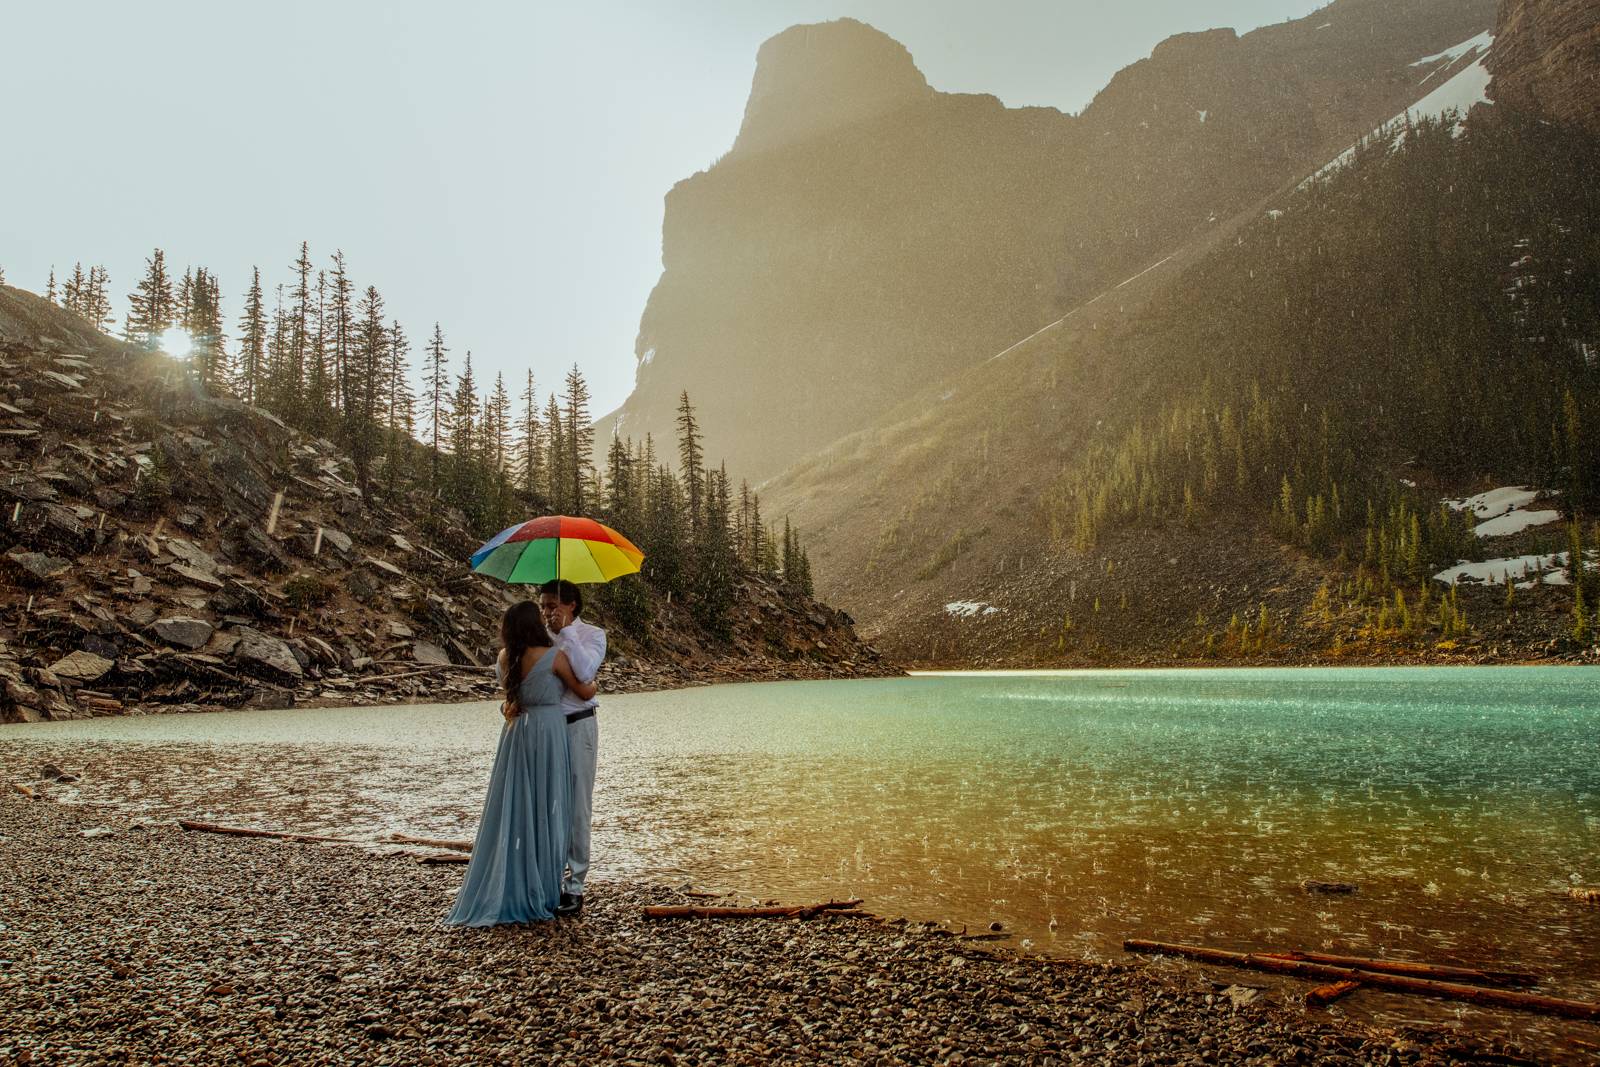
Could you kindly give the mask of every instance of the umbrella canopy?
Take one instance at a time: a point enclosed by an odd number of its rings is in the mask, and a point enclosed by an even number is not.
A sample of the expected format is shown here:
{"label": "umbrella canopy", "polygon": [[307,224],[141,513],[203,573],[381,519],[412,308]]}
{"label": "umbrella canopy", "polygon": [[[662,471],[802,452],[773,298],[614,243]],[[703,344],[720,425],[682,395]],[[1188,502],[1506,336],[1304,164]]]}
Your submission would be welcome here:
{"label": "umbrella canopy", "polygon": [[577,583],[602,583],[639,570],[645,555],[622,534],[589,518],[545,515],[505,529],[478,549],[470,558],[471,570],[515,584],[541,584],[559,577]]}

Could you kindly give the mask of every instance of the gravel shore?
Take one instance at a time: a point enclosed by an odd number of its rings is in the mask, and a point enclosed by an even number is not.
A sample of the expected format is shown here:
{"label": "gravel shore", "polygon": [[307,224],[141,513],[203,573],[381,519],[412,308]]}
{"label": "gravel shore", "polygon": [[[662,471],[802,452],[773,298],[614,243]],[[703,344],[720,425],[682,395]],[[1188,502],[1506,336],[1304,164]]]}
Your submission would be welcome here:
{"label": "gravel shore", "polygon": [[1241,985],[1228,990],[1161,967],[1022,959],[913,924],[849,917],[803,920],[653,921],[641,917],[642,904],[686,901],[674,888],[606,882],[592,886],[584,917],[526,928],[461,931],[440,926],[463,870],[345,848],[196,834],[11,794],[0,806],[0,1064],[203,1063],[907,1063],[1385,1063],[1516,1062],[1442,1031],[1381,1032],[1337,1025]]}

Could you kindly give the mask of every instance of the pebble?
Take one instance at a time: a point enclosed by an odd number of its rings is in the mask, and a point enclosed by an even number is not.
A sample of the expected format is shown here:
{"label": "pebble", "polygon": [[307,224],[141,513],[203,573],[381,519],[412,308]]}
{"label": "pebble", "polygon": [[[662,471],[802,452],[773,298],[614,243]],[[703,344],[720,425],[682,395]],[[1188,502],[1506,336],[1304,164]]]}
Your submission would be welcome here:
{"label": "pebble", "polygon": [[[1473,1062],[1485,1049],[1441,1030],[1391,1032],[1318,1018],[1266,996],[1223,1012],[1207,1006],[1208,991],[1138,965],[1028,959],[989,951],[915,927],[863,918],[761,921],[650,921],[641,916],[643,904],[687,902],[678,889],[621,882],[594,882],[581,920],[464,931],[439,924],[463,871],[343,848],[184,833],[170,824],[89,843],[80,835],[90,822],[84,810],[0,795],[0,899],[8,902],[0,974],[0,1063],[485,1063],[602,1062],[728,1064],[804,1063],[1388,1063],[1405,1065]],[[126,888],[142,878],[151,892],[132,896]]]}

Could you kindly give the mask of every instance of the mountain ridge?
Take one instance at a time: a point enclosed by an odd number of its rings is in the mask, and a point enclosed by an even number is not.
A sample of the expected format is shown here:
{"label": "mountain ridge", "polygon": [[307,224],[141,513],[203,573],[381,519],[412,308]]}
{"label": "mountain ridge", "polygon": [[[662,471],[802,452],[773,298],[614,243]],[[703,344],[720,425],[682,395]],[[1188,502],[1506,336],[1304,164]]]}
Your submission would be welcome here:
{"label": "mountain ridge", "polygon": [[[1308,19],[1239,36],[1228,31],[1182,35],[1120,72],[1078,117],[1043,108],[1005,108],[992,96],[887,92],[896,106],[810,132],[798,142],[759,138],[754,123],[770,109],[753,94],[739,141],[763,145],[760,152],[736,148],[709,169],[677,183],[667,197],[663,227],[663,273],[641,317],[636,388],[624,405],[601,421],[599,436],[670,439],[678,396],[686,389],[715,428],[707,447],[742,455],[757,482],[875,416],[888,402],[959,367],[973,365],[1171,250],[1182,238],[1260,197],[1399,110],[1417,76],[1405,64],[1489,27],[1494,4],[1416,0],[1392,10],[1358,0],[1340,0],[1316,16],[1333,27],[1322,32]],[[1361,28],[1339,29],[1347,11],[1374,19],[1383,44],[1351,53]],[[803,75],[758,69],[754,84],[807,85]],[[886,37],[864,26],[830,24],[829,36],[863,34],[881,48]],[[788,45],[767,56],[788,56],[807,29],[799,26],[780,35]]]}

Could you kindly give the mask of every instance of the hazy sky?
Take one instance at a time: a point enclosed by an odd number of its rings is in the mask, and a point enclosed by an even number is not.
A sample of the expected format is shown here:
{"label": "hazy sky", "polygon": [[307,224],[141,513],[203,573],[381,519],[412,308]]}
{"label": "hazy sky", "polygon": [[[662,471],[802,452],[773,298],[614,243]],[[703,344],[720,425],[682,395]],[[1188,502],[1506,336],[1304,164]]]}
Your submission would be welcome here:
{"label": "hazy sky", "polygon": [[725,153],[737,133],[760,42],[790,25],[851,15],[903,41],[935,89],[996,94],[1006,103],[1080,110],[1113,74],[1172,33],[1221,26],[1246,29],[1307,14],[1322,4],[1301,0],[702,0],[568,3],[274,1],[8,4],[0,94],[6,105],[6,149],[0,165],[0,261],[8,282],[42,292],[52,263],[60,279],[76,259],[109,267],[119,320],[149,249],[160,245],[174,266],[205,265],[220,275],[231,329],[254,263],[269,286],[286,281],[300,240],[308,240],[318,265],[342,247],[358,285],[375,284],[415,341],[441,322],[456,365],[468,348],[486,385],[502,370],[515,391],[530,365],[545,392],[574,361],[584,367],[600,414],[618,405],[632,386],[638,317],[659,274],[662,202],[668,188]]}

